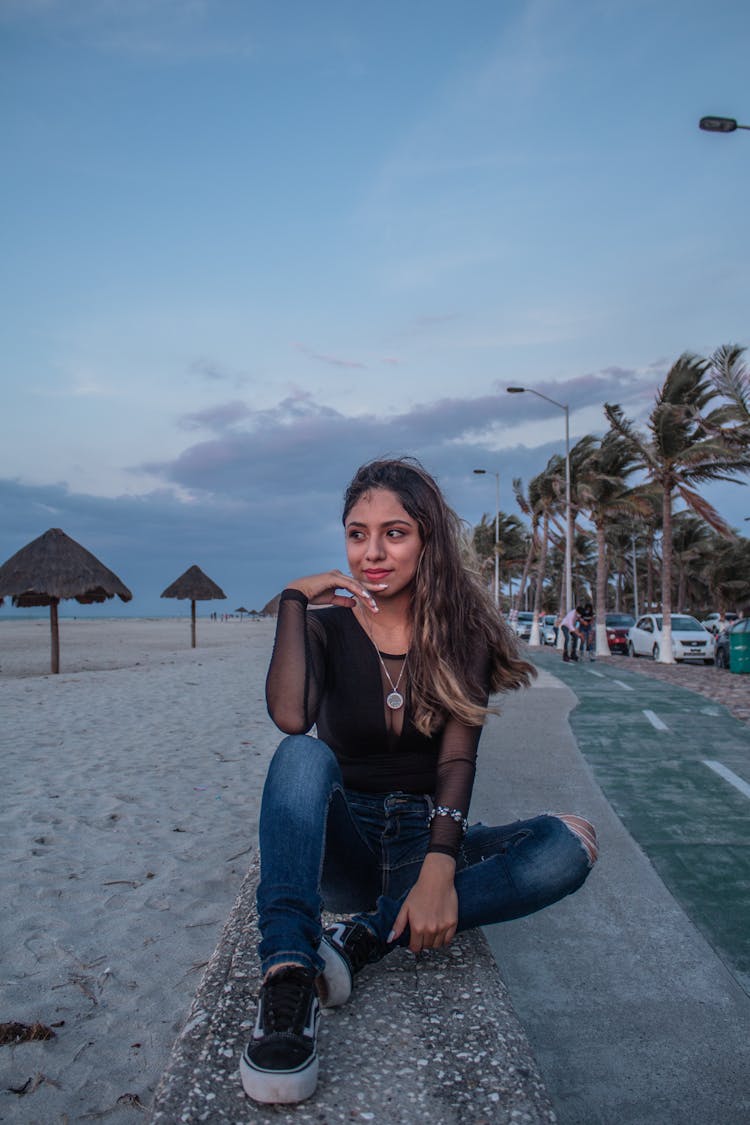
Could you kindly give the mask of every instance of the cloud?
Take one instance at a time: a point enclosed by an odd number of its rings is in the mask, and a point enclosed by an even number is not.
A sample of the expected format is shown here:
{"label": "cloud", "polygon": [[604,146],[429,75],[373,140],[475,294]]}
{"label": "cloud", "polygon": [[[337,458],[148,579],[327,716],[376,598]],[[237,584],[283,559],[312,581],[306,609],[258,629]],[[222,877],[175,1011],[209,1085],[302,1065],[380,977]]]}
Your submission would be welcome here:
{"label": "cloud", "polygon": [[[172,484],[204,493],[248,495],[254,491],[258,481],[271,483],[276,490],[298,489],[303,481],[305,488],[336,487],[359,463],[387,452],[406,453],[418,448],[427,455],[446,446],[462,435],[492,423],[502,428],[502,404],[498,394],[471,399],[443,399],[430,403],[417,404],[403,413],[380,417],[373,414],[346,415],[339,410],[314,400],[309,393],[298,391],[272,408],[261,410],[242,409],[243,430],[222,432],[212,439],[191,446],[172,461],[138,466]],[[233,417],[241,404],[230,403],[206,413],[220,419]]]}
{"label": "cloud", "polygon": [[[415,403],[403,411],[380,416],[373,413],[348,414],[317,399],[299,387],[271,408],[256,409],[244,401],[231,401],[185,417],[184,428],[202,427],[213,431],[213,436],[186,447],[175,459],[136,466],[170,486],[194,496],[252,499],[260,488],[272,491],[278,497],[291,497],[303,490],[308,495],[337,493],[358,464],[381,455],[416,454],[429,466],[443,466],[448,473],[461,475],[477,461],[528,462],[527,453],[535,450],[533,473],[539,472],[545,462],[542,451],[559,452],[559,408],[532,394],[509,396],[499,380],[493,393],[472,398],[450,397]],[[534,384],[534,390],[570,407],[572,440],[584,430],[574,422],[577,411],[585,421],[585,429],[601,432],[607,429],[601,405],[606,401],[618,401],[632,414],[654,399],[654,374],[614,366],[557,383],[546,381]],[[541,425],[546,418],[554,423],[549,427]],[[507,472],[520,475],[515,466]]]}
{"label": "cloud", "polygon": [[341,368],[362,369],[366,369],[367,365],[362,362],[344,358],[333,355],[316,352],[305,345],[296,341],[293,346],[299,351],[311,358],[332,366]]}
{"label": "cloud", "polygon": [[181,416],[178,420],[179,427],[187,430],[198,429],[207,429],[222,432],[251,414],[249,407],[242,401],[232,401]]}

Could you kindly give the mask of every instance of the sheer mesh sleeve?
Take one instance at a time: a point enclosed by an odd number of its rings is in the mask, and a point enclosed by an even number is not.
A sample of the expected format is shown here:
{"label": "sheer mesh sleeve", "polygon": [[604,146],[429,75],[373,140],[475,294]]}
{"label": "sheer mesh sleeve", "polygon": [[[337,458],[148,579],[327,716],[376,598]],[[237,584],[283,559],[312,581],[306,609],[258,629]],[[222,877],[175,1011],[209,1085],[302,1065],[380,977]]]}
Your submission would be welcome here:
{"label": "sheer mesh sleeve", "polygon": [[290,589],[283,592],[279,606],[274,646],[266,682],[266,700],[269,713],[275,724],[286,734],[301,734],[307,732],[317,720],[324,674],[324,646],[323,631],[308,620],[307,599],[300,591]]}
{"label": "sheer mesh sleeve", "polygon": [[[463,817],[467,819],[474,780],[478,745],[483,727],[468,727],[454,719],[449,719],[444,731],[438,759],[435,798],[435,806],[459,811]],[[432,822],[428,852],[440,852],[454,857],[458,854],[463,834],[462,824],[447,815],[436,815]],[[484,654],[481,658],[481,672],[478,681],[486,685],[483,698],[476,701],[485,706],[489,695],[489,661]]]}

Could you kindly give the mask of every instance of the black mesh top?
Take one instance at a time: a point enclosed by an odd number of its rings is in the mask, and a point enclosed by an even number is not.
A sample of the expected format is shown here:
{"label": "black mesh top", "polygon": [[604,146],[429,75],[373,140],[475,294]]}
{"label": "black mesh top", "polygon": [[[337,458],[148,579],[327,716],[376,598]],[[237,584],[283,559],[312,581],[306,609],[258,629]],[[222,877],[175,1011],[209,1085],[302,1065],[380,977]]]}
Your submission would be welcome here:
{"label": "black mesh top", "polygon": [[[336,607],[308,610],[305,595],[291,588],[283,593],[280,603],[274,647],[266,684],[268,712],[278,727],[287,734],[305,733],[316,723],[318,734],[332,749],[341,767],[345,787],[359,792],[378,793],[407,792],[429,794],[436,804],[467,815],[474,778],[477,749],[482,727],[470,727],[450,717],[432,737],[418,733],[410,718],[408,664],[399,689],[405,698],[405,706],[393,712],[384,701],[391,688],[372,642],[349,607]],[[433,819],[429,850],[456,856],[461,842],[461,826],[447,816],[438,816]],[[404,654],[380,654],[394,684],[404,663]],[[473,656],[479,663],[479,682],[489,682],[489,654],[480,651]],[[479,703],[487,703],[487,692]]]}

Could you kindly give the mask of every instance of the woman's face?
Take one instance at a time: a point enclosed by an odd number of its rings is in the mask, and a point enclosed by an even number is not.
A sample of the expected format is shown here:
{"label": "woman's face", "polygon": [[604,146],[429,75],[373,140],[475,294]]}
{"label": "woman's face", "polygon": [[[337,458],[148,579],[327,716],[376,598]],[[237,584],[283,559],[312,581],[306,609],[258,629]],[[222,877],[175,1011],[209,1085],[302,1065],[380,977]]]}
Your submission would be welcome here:
{"label": "woman's face", "polygon": [[363,495],[351,508],[346,518],[345,529],[347,557],[352,576],[368,585],[387,584],[387,589],[375,592],[377,597],[390,597],[409,587],[413,581],[421,555],[423,544],[417,523],[405,510],[396,494],[389,490],[377,488]]}

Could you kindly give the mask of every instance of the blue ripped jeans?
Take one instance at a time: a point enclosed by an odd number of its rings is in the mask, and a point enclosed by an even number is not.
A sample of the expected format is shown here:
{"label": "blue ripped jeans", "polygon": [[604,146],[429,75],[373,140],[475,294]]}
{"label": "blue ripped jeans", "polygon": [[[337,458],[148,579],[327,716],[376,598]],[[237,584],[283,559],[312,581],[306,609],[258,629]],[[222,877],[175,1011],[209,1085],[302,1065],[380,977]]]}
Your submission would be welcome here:
{"label": "blue ripped jeans", "polygon": [[[428,796],[403,793],[376,795],[345,790],[336,758],[325,742],[302,734],[283,739],[270,765],[263,794],[260,822],[261,877],[257,897],[261,938],[259,949],[263,974],[273,965],[291,961],[321,972],[324,964],[317,951],[322,936],[321,910],[352,914],[379,937],[384,955],[395,945],[409,945],[408,929],[390,948],[386,943],[403,901],[418,878],[429,840],[427,821],[432,802]],[[495,829],[480,824],[470,827],[460,849],[455,880],[459,910],[458,931],[524,916],[546,907],[581,887],[592,863],[578,836],[557,816],[542,815]]]}

